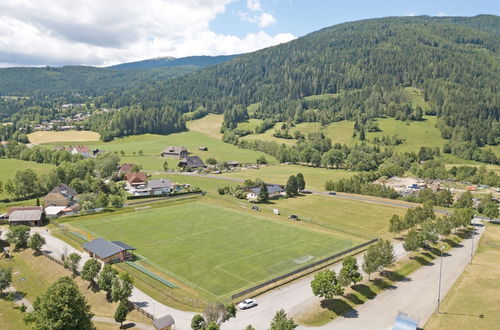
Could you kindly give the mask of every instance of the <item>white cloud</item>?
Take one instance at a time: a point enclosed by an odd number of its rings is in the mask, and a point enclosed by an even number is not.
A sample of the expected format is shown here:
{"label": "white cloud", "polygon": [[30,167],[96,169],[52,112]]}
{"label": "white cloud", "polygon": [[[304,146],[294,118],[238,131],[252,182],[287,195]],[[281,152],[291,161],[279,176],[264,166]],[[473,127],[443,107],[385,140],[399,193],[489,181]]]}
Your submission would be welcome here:
{"label": "white cloud", "polygon": [[443,17],[448,15],[443,12],[439,12],[436,16],[439,17]]}
{"label": "white cloud", "polygon": [[260,0],[247,0],[247,8],[253,11],[261,11],[262,9],[261,7]]}
{"label": "white cloud", "polygon": [[[105,65],[162,56],[216,55],[248,52],[291,40],[295,38],[291,33],[269,35],[261,31],[241,37],[216,33],[210,30],[209,23],[222,13],[232,0],[95,0],[80,1],[68,0],[1,0],[0,5],[0,63],[7,65],[51,65],[74,64]],[[263,28],[276,22],[272,15],[260,11],[260,1],[248,1],[258,12],[256,23]]]}

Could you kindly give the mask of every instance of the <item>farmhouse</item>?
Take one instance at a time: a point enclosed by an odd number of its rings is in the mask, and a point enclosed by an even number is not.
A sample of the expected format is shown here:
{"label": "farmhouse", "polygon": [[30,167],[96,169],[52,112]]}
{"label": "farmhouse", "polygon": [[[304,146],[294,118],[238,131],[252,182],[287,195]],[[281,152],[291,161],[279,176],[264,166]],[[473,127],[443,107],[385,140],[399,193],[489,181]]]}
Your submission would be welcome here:
{"label": "farmhouse", "polygon": [[9,220],[9,224],[12,226],[18,225],[39,226],[43,224],[44,216],[44,212],[42,206],[36,206],[34,207],[14,207],[10,208],[7,214]]}
{"label": "farmhouse", "polygon": [[67,147],[59,146],[54,147],[55,150],[64,150],[74,155],[78,155],[77,154],[81,155],[85,158],[88,158],[92,156],[93,155],[89,148],[86,146],[82,145],[79,145],[75,146],[71,146]]}
{"label": "farmhouse", "polygon": [[170,193],[172,190],[172,185],[171,181],[164,179],[161,179],[157,180],[149,180],[146,187],[150,192],[151,195],[155,195],[162,194]]}
{"label": "farmhouse", "polygon": [[188,157],[180,160],[178,164],[178,168],[179,166],[185,170],[190,170],[195,169],[201,167],[205,167],[205,165],[201,158],[197,156],[190,156]]}
{"label": "farmhouse", "polygon": [[[285,195],[285,190],[282,186],[275,184],[266,184],[269,196],[269,198],[277,198],[281,196]],[[247,200],[256,201],[260,192],[260,188],[259,187],[255,187],[249,189],[246,196]]]}
{"label": "farmhouse", "polygon": [[50,206],[63,206],[65,207],[75,202],[75,197],[77,196],[77,192],[72,188],[66,184],[62,183],[52,189],[44,198],[44,207],[46,208]]}
{"label": "farmhouse", "polygon": [[88,253],[90,256],[100,260],[105,263],[115,263],[123,261],[133,259],[133,255],[132,251],[136,249],[122,242],[118,241],[108,241],[102,238],[99,238],[92,241],[85,243],[83,246],[84,251]]}
{"label": "farmhouse", "polygon": [[188,152],[186,148],[182,146],[169,146],[165,148],[161,154],[162,157],[166,157],[183,158],[187,158],[188,156]]}
{"label": "farmhouse", "polygon": [[175,322],[172,316],[168,314],[164,316],[153,321],[153,325],[156,330],[174,330],[175,328]]}
{"label": "farmhouse", "polygon": [[145,186],[147,181],[147,177],[146,173],[142,172],[130,172],[126,174],[127,187],[134,187]]}

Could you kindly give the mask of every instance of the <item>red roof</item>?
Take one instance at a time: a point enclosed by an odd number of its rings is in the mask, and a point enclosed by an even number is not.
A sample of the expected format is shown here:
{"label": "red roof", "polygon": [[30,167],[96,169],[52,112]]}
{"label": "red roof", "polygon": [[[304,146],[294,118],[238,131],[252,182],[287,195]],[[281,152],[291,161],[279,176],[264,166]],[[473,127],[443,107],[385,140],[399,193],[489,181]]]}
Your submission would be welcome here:
{"label": "red roof", "polygon": [[78,145],[76,146],[73,147],[77,150],[78,153],[89,153],[90,151],[88,147],[86,146],[80,145]]}
{"label": "red roof", "polygon": [[126,173],[126,180],[130,183],[136,182],[134,183],[142,182],[146,182],[147,178],[147,177],[146,173],[142,172],[128,172],[130,173]]}
{"label": "red roof", "polygon": [[136,164],[129,163],[125,163],[121,165],[120,164],[119,170],[122,172],[130,172],[135,165]]}

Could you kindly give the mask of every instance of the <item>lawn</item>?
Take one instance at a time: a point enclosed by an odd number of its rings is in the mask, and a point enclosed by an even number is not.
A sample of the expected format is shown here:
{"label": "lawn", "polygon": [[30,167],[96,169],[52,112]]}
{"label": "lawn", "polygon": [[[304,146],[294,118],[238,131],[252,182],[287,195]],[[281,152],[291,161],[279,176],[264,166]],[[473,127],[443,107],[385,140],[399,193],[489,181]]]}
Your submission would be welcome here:
{"label": "lawn", "polygon": [[223,119],[223,115],[213,114],[208,114],[208,115],[200,119],[189,121],[188,120],[187,125],[188,129],[194,131],[202,133],[214,138],[221,139],[222,135],[220,131],[222,125]]}
{"label": "lawn", "polygon": [[160,208],[145,209],[113,216],[96,217],[75,221],[71,224],[91,233],[95,237],[101,236],[111,240],[121,240],[137,248],[136,253],[147,258],[149,263],[169,274],[214,297],[225,296],[318,259],[342,251],[365,240],[340,238],[331,234],[306,228],[291,222],[264,217],[241,210],[221,207],[201,202],[192,202]]}
{"label": "lawn", "polygon": [[[47,173],[50,169],[55,167],[53,165],[33,162],[14,159],[0,159],[0,167],[3,171],[0,171],[0,180],[5,186],[6,180],[13,178],[17,170],[33,169],[38,175]],[[2,193],[0,193],[0,199],[11,197],[7,195],[5,191]]]}
{"label": "lawn", "polygon": [[0,298],[0,318],[1,326],[2,330],[14,330],[29,329],[28,325],[25,325],[22,319],[23,315],[20,311],[13,308],[16,306],[13,302]]}
{"label": "lawn", "polygon": [[338,180],[342,178],[348,178],[358,173],[352,171],[331,169],[310,167],[295,165],[276,164],[261,167],[258,169],[246,169],[222,174],[221,176],[244,179],[251,179],[260,178],[266,182],[280,184],[286,184],[286,183],[290,175],[295,175],[299,172],[303,174],[306,181],[306,189],[321,190],[321,191],[325,190],[324,185],[327,180]]}
{"label": "lawn", "polygon": [[60,142],[71,142],[94,141],[99,141],[100,137],[100,133],[89,131],[78,131],[71,130],[67,131],[38,131],[28,134],[28,137],[31,143],[38,144]]}
{"label": "lawn", "polygon": [[371,140],[376,136],[380,137],[387,135],[391,136],[396,135],[405,139],[404,143],[394,147],[394,150],[398,152],[418,152],[421,146],[442,148],[446,140],[442,139],[439,131],[436,125],[437,118],[434,116],[424,116],[424,120],[408,122],[396,120],[393,118],[378,119],[377,121],[382,132],[367,132],[366,137]]}
{"label": "lawn", "polygon": [[[33,256],[33,251],[28,249],[21,252],[15,253],[13,261],[5,259],[0,259],[0,267],[13,267],[13,277],[12,284],[16,290],[25,294],[25,298],[33,303],[38,296],[45,292],[51,284],[61,277],[66,276],[71,276],[71,273],[58,264],[43,256]],[[88,288],[88,282],[76,276],[75,280],[79,288],[91,306],[91,310],[95,315],[107,317],[113,317],[115,311],[118,303],[108,303],[105,297],[105,293],[102,291],[96,293]],[[127,319],[147,323],[151,322],[144,316],[135,310],[128,315]]]}
{"label": "lawn", "polygon": [[500,225],[491,224],[487,224],[488,227],[484,233],[479,244],[479,247],[474,257],[473,263],[467,266],[462,274],[442,302],[440,314],[434,314],[424,328],[429,330],[436,329],[498,329],[500,322],[500,315],[498,312],[498,298],[500,294],[500,287],[497,282],[500,277],[500,243],[498,239],[500,235]]}
{"label": "lawn", "polygon": [[249,130],[253,132],[256,130],[254,129],[264,121],[260,119],[250,119],[246,121],[238,123],[237,128],[240,129],[244,129]]}

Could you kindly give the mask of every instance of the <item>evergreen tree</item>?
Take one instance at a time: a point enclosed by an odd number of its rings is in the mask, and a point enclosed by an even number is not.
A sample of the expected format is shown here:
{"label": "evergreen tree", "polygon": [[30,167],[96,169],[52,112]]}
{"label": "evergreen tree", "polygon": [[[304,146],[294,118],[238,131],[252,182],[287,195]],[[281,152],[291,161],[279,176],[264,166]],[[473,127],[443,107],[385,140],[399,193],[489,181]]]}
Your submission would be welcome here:
{"label": "evergreen tree", "polygon": [[303,173],[298,173],[296,176],[297,187],[299,191],[302,190],[304,190],[306,186],[306,183],[303,175],[301,174]]}
{"label": "evergreen tree", "polygon": [[289,177],[286,185],[285,188],[286,193],[288,197],[292,197],[298,194],[297,184],[296,177],[292,175],[292,176]]}
{"label": "evergreen tree", "polygon": [[283,309],[281,309],[276,312],[270,325],[270,330],[292,330],[298,327],[298,326],[291,317],[289,318],[286,313]]}
{"label": "evergreen tree", "polygon": [[258,202],[264,202],[268,201],[269,197],[269,195],[268,191],[267,186],[265,183],[261,183],[259,186]]}

